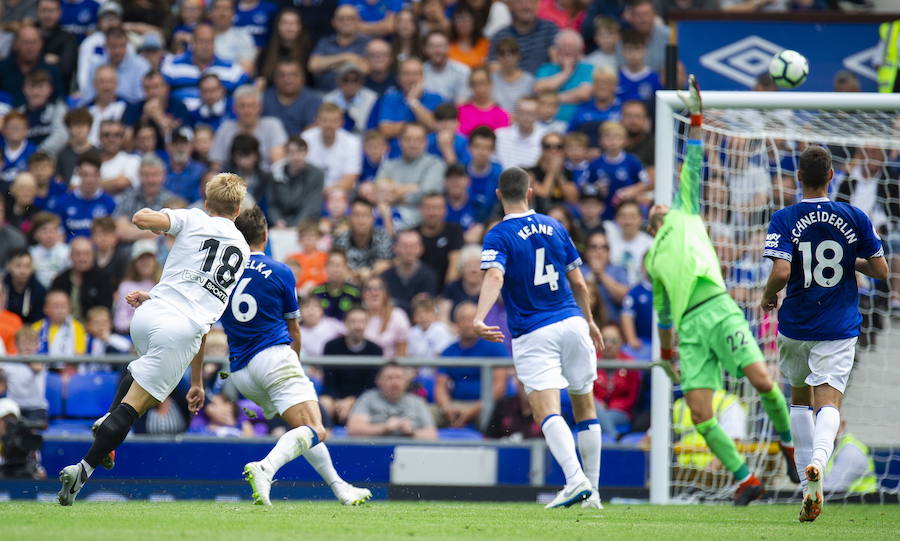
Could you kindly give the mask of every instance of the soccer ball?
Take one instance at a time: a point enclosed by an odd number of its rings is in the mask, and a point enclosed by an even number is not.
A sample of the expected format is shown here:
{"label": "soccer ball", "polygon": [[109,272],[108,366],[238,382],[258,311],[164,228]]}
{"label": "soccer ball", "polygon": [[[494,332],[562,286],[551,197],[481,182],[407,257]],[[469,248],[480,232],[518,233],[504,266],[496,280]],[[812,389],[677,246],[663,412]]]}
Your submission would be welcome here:
{"label": "soccer ball", "polygon": [[769,71],[776,85],[782,88],[795,88],[804,83],[807,78],[809,71],[808,63],[806,58],[798,52],[791,50],[783,50],[774,56],[770,62]]}

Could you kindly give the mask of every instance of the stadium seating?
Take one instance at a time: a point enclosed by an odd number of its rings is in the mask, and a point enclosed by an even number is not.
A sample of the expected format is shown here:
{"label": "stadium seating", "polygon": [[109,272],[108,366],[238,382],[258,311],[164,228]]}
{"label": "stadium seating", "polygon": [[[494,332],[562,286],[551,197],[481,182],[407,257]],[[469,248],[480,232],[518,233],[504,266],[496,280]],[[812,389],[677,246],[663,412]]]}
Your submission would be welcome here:
{"label": "stadium seating", "polygon": [[96,419],[106,413],[115,394],[118,381],[118,373],[95,373],[93,374],[78,374],[71,377],[66,387],[65,413],[67,417]]}

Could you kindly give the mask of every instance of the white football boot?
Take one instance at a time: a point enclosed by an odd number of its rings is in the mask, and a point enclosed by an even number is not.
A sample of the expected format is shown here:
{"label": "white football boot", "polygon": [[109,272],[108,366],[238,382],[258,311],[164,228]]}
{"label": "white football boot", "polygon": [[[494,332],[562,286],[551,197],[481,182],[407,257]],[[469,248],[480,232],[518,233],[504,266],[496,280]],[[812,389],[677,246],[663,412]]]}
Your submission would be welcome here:
{"label": "white football boot", "polygon": [[372,494],[370,490],[365,488],[357,487],[345,482],[336,482],[331,485],[332,492],[342,505],[351,506],[361,505],[372,498]]}
{"label": "white football boot", "polygon": [[583,508],[600,510],[604,509],[601,500],[597,491],[592,491],[591,495],[586,499],[582,501],[581,507]]}
{"label": "white football boot", "polygon": [[59,474],[59,479],[62,484],[58,494],[58,500],[61,506],[71,506],[79,492],[83,487],[88,477],[80,463],[65,467]]}
{"label": "white football boot", "polygon": [[592,493],[592,488],[590,482],[586,477],[578,481],[566,486],[558,492],[556,496],[550,503],[545,506],[545,509],[559,508],[564,507],[569,507],[590,497]]}
{"label": "white football boot", "polygon": [[263,462],[251,462],[245,465],[243,473],[243,477],[250,485],[252,492],[253,503],[257,505],[262,505],[271,506],[270,495],[274,472],[271,472],[269,467],[265,466]]}

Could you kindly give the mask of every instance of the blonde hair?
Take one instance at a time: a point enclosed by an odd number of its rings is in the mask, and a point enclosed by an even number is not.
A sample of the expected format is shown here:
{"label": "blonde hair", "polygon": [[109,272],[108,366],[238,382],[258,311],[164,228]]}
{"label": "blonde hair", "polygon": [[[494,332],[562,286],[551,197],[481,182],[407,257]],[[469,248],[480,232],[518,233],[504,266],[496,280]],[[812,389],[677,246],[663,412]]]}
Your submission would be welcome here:
{"label": "blonde hair", "polygon": [[219,173],[212,177],[207,183],[205,189],[207,207],[211,212],[225,216],[229,216],[236,215],[239,211],[242,202],[246,196],[247,190],[245,181],[238,175],[231,173]]}
{"label": "blonde hair", "polygon": [[602,124],[600,130],[601,135],[604,135],[616,133],[623,135],[626,135],[626,131],[623,125],[616,121],[607,121]]}
{"label": "blonde hair", "polygon": [[601,78],[606,77],[611,78],[616,84],[618,81],[618,73],[610,68],[605,66],[601,66],[595,70],[592,77],[592,81],[596,81]]}

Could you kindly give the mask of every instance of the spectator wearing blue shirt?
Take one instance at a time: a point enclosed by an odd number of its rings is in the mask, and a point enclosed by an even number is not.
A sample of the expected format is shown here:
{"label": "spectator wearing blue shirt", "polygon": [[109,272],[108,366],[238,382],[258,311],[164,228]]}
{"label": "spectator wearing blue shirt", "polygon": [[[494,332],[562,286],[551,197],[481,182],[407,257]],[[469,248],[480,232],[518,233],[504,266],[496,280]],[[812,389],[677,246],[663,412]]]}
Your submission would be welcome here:
{"label": "spectator wearing blue shirt", "polygon": [[226,120],[234,119],[232,100],[228,95],[218,76],[212,73],[202,75],[198,83],[199,97],[187,99],[184,102],[189,112],[189,125],[195,128],[200,125],[205,125],[215,130]]}
{"label": "spectator wearing blue shirt", "polygon": [[439,95],[424,91],[424,70],[422,62],[415,58],[408,58],[400,63],[398,78],[398,88],[389,90],[380,100],[377,127],[386,138],[392,139],[398,136],[407,122],[418,122],[424,126],[430,131],[434,129],[436,125],[433,112],[443,101]]}
{"label": "spectator wearing blue shirt", "polygon": [[83,40],[97,23],[98,12],[101,4],[95,0],[61,0],[61,15],[60,24],[62,29],[76,36],[79,42]]}
{"label": "spectator wearing blue shirt", "polygon": [[459,124],[457,107],[450,103],[443,103],[435,108],[434,115],[436,126],[436,131],[429,133],[427,137],[427,152],[440,158],[448,165],[469,163],[470,159],[467,139],[458,133]]}
{"label": "spectator wearing blue shirt", "polygon": [[12,50],[8,57],[0,62],[0,93],[8,94],[12,106],[17,107],[25,104],[25,98],[23,90],[24,77],[28,73],[37,69],[45,70],[50,73],[54,88],[53,97],[57,98],[64,95],[61,76],[57,67],[47,63],[42,56],[44,41],[38,29],[34,26],[23,25],[16,34]]}
{"label": "spectator wearing blue shirt", "polygon": [[646,65],[647,47],[646,38],[641,34],[634,31],[622,33],[622,52],[624,60],[624,66],[620,69],[618,81],[617,95],[620,101],[637,100],[649,102],[655,98],[655,91],[663,89],[658,74]]}
{"label": "spectator wearing blue shirt", "polygon": [[143,76],[142,84],[145,99],[128,105],[123,118],[123,124],[132,128],[140,121],[151,121],[160,133],[168,135],[178,126],[190,124],[190,115],[184,104],[178,100],[170,99],[170,89],[161,73],[153,69]]}
{"label": "spectator wearing blue shirt", "polygon": [[500,175],[504,168],[492,158],[496,147],[496,134],[489,128],[481,126],[471,132],[469,139],[469,150],[471,157],[466,169],[471,182],[469,190],[470,197],[476,209],[476,220],[483,223],[492,213],[498,202],[496,194]]}
{"label": "spectator wearing blue shirt", "polygon": [[237,2],[235,9],[234,26],[246,30],[253,38],[257,48],[262,48],[268,43],[271,27],[270,23],[278,11],[278,6],[271,2],[263,0],[244,0]]}
{"label": "spectator wearing blue shirt", "polygon": [[28,159],[38,148],[28,140],[28,125],[27,118],[23,113],[15,111],[5,116],[0,139],[0,155],[2,155],[2,167],[0,167],[0,186],[7,185],[11,183],[17,174],[27,170]]}
{"label": "spectator wearing blue shirt", "polygon": [[593,70],[593,66],[583,61],[584,41],[579,33],[570,29],[566,29],[559,32],[556,37],[551,52],[551,62],[541,65],[536,72],[534,90],[536,94],[547,92],[556,92],[561,104],[556,118],[568,123],[575,112],[577,106],[590,98],[591,94],[591,77]]}
{"label": "spectator wearing blue shirt", "polygon": [[207,168],[202,164],[192,158],[192,148],[190,132],[186,130],[177,130],[172,135],[168,151],[167,173],[164,188],[180,197],[190,204],[201,199],[200,188],[201,180]]}
{"label": "spectator wearing blue shirt", "polygon": [[[143,77],[151,68],[150,64],[129,46],[128,36],[122,27],[116,26],[106,30],[105,54],[92,56],[88,70],[89,78],[93,80],[94,74],[98,68],[104,65],[109,65],[115,68],[118,77],[117,81],[116,94],[128,102],[136,102],[144,99],[144,92],[142,86]],[[95,95],[95,89],[89,84],[86,88],[81,89],[81,103],[85,104],[91,102]]]}
{"label": "spectator wearing blue shirt", "polygon": [[374,181],[378,169],[381,165],[388,157],[388,143],[382,134],[376,130],[367,130],[363,136],[363,161],[361,173],[359,179],[359,183]]}
{"label": "spectator wearing blue shirt", "polygon": [[28,160],[28,172],[32,174],[36,183],[36,190],[34,199],[31,205],[40,210],[47,210],[52,200],[65,195],[67,192],[67,187],[65,183],[59,181],[55,176],[55,165],[53,157],[45,151],[39,150],[30,156]]}
{"label": "spectator wearing blue shirt", "polygon": [[17,109],[26,115],[28,126],[28,141],[37,147],[55,155],[65,146],[67,134],[65,128],[64,119],[67,109],[64,103],[60,100],[51,100],[52,90],[52,83],[49,73],[43,70],[34,70],[25,76],[24,92],[26,96],[26,104]]}
{"label": "spectator wearing blue shirt", "polygon": [[102,162],[96,152],[88,152],[80,155],[76,163],[76,173],[80,178],[80,185],[70,193],[53,201],[50,210],[61,216],[62,222],[69,240],[78,236],[89,236],[92,223],[95,218],[114,215],[115,207],[115,201],[101,189],[100,167]]}
{"label": "spectator wearing blue shirt", "polygon": [[592,90],[592,98],[578,106],[569,122],[568,131],[572,132],[576,131],[586,134],[589,139],[589,146],[595,148],[599,146],[599,128],[605,121],[621,121],[621,103],[616,97],[616,91],[618,79],[616,72],[608,68],[602,67],[595,70],[593,77]]}
{"label": "spectator wearing blue shirt", "polygon": [[229,94],[240,86],[250,83],[250,79],[243,69],[239,64],[226,61],[215,56],[214,51],[214,29],[207,23],[199,23],[194,30],[193,46],[191,50],[166,60],[160,70],[171,88],[173,99],[197,98],[199,94],[198,85],[201,77],[208,73],[215,74]]}
{"label": "spectator wearing blue shirt", "polygon": [[313,124],[323,99],[321,94],[306,87],[304,83],[304,75],[301,66],[298,62],[288,59],[282,59],[276,65],[274,76],[274,85],[268,88],[263,95],[262,112],[263,116],[271,116],[280,120],[288,136],[298,135]]}
{"label": "spectator wearing blue shirt", "polygon": [[631,288],[623,301],[623,306],[621,314],[621,324],[624,337],[629,350],[628,353],[641,360],[649,360],[651,355],[653,309],[652,288],[645,275],[643,280]]}
{"label": "spectator wearing blue shirt", "polygon": [[[477,421],[482,406],[481,399],[481,367],[441,367],[435,382],[434,394],[435,402],[443,416],[444,424],[454,427],[462,427]],[[458,304],[454,312],[454,320],[460,340],[443,350],[442,357],[509,357],[504,344],[489,342],[479,337],[475,332],[473,323],[477,306],[469,301]],[[505,394],[508,371],[506,368],[494,368],[493,393],[495,401]]]}
{"label": "spectator wearing blue shirt", "polygon": [[[483,225],[478,222],[476,206],[470,197],[469,190],[471,182],[465,167],[460,164],[454,164],[447,167],[444,184],[446,201],[446,222],[458,224],[463,229],[465,236],[480,239]],[[478,229],[470,235],[468,232],[473,229]]]}
{"label": "spectator wearing blue shirt", "polygon": [[601,140],[602,154],[590,164],[589,183],[579,187],[581,192],[589,194],[596,193],[601,194],[605,199],[604,220],[611,220],[615,215],[616,209],[622,201],[637,198],[644,192],[652,188],[647,172],[637,158],[623,150],[626,138],[625,128],[618,122],[610,121],[601,125]]}
{"label": "spectator wearing blue shirt", "polygon": [[368,36],[375,37],[387,36],[394,32],[396,15],[403,7],[403,2],[400,0],[340,0],[340,5],[351,5],[357,8],[361,20],[360,27],[360,32]]}
{"label": "spectator wearing blue shirt", "polygon": [[311,54],[307,67],[315,77],[317,89],[323,92],[328,92],[336,88],[336,75],[333,70],[343,63],[350,62],[362,66],[366,66],[366,62],[364,57],[365,49],[369,39],[360,32],[360,18],[357,8],[352,5],[341,5],[336,10],[332,21],[332,25],[336,33],[319,40]]}

